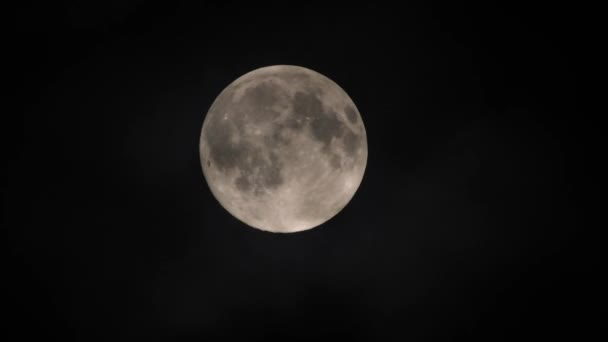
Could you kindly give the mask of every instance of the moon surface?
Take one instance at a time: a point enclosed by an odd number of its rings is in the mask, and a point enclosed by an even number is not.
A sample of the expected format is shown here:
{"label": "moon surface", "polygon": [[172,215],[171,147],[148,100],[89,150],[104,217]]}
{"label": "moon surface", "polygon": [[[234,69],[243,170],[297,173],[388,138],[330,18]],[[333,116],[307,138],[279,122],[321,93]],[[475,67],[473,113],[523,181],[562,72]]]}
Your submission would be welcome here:
{"label": "moon surface", "polygon": [[270,232],[290,233],[311,229],[324,223],[340,212],[352,199],[362,180],[367,162],[367,135],[360,113],[348,94],[330,79],[312,70],[298,66],[276,65],[254,70],[240,77],[226,87],[213,102],[204,120],[200,140],[200,155],[203,173],[213,195],[228,212],[248,226]]}

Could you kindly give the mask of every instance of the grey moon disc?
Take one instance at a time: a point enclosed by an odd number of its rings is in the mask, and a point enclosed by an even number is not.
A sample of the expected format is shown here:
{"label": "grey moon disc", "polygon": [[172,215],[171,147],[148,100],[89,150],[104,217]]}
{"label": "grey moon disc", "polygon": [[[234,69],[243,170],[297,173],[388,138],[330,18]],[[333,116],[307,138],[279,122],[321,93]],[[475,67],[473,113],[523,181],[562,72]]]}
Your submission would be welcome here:
{"label": "grey moon disc", "polygon": [[330,79],[310,69],[287,65],[275,65],[254,70],[240,77],[226,87],[213,102],[204,120],[200,140],[200,156],[204,176],[214,196],[227,211],[239,220],[251,227],[270,232],[290,233],[311,229],[324,223],[340,212],[352,199],[362,180],[366,166],[368,152],[366,131],[359,111],[347,93]]}

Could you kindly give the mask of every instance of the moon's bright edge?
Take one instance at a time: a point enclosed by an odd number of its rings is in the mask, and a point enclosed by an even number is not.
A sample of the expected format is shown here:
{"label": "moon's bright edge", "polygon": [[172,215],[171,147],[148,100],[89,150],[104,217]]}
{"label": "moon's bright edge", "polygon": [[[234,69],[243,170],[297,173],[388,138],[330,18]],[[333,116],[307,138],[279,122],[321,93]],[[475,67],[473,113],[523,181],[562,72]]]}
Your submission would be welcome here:
{"label": "moon's bright edge", "polygon": [[312,70],[297,66],[277,65],[254,70],[238,78],[224,89],[212,104],[204,121],[200,139],[200,156],[204,176],[214,196],[229,213],[249,226],[266,231],[287,233],[301,231],[317,227],[335,216],[350,202],[362,181],[367,161],[367,136],[359,111],[347,93],[330,79]]}

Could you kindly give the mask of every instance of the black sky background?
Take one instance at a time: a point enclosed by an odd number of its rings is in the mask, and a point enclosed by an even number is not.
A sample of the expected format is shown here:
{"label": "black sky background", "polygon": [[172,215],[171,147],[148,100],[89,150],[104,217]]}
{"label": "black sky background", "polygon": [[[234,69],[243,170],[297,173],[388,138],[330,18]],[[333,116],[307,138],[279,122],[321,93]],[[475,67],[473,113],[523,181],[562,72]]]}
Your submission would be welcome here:
{"label": "black sky background", "polygon": [[[2,219],[10,256],[5,279],[8,334],[65,341],[157,341],[268,340],[437,341],[474,340],[493,341],[587,336],[595,325],[592,298],[583,284],[593,270],[598,251],[584,246],[573,177],[581,162],[577,144],[580,133],[579,107],[581,11],[567,6],[422,4],[410,5],[353,4],[320,6],[286,2],[244,7],[233,3],[114,1],[22,3],[7,11],[10,29],[4,45],[13,87],[16,112],[3,117],[5,156]],[[228,214],[213,197],[204,180],[198,157],[198,140],[206,111],[220,91],[237,77],[256,68],[276,64],[295,64],[326,74],[348,92],[358,107],[368,131],[369,157],[365,177],[353,200],[341,213],[317,229],[290,235],[264,233],[247,227]]]}

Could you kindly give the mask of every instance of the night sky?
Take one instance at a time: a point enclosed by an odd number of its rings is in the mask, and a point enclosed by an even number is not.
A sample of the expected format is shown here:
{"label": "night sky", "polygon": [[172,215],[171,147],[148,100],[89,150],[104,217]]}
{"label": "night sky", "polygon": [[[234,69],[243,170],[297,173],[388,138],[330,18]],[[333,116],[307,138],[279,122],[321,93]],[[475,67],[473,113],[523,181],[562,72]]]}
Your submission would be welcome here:
{"label": "night sky", "polygon": [[[259,7],[179,1],[166,2],[122,1],[23,2],[6,10],[10,33],[3,44],[12,91],[3,121],[2,223],[10,264],[4,269],[6,332],[26,338],[67,341],[279,341],[389,341],[506,341],[560,337],[582,338],[594,323],[584,285],[598,251],[584,247],[573,181],[581,157],[577,152],[581,45],[576,24],[582,11],[568,7],[462,5],[427,2],[417,5],[308,5],[286,1]],[[273,234],[251,229],[227,213],[213,197],[203,177],[198,152],[201,125],[212,102],[225,86],[248,71],[273,64],[301,65],[326,75],[346,90],[359,109],[367,131],[369,154],[364,180],[349,206],[317,229],[295,234]]]}

